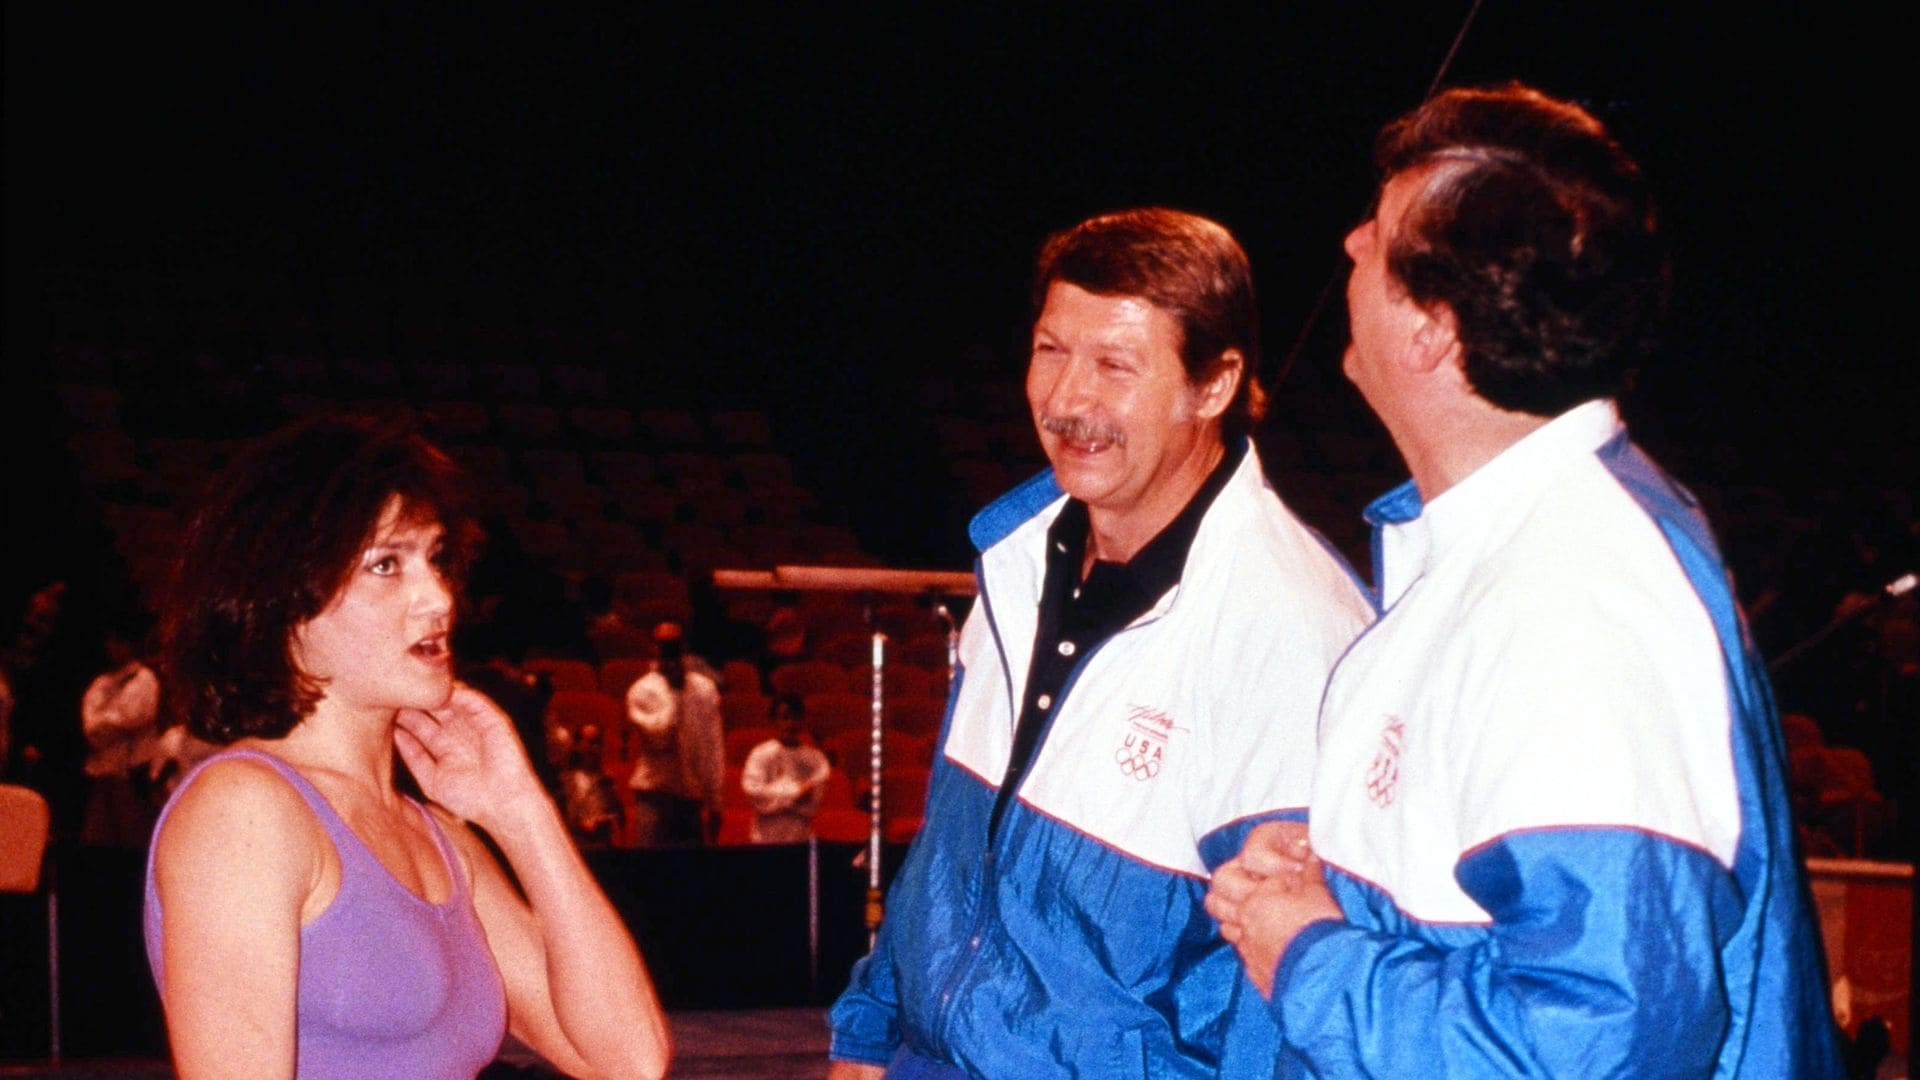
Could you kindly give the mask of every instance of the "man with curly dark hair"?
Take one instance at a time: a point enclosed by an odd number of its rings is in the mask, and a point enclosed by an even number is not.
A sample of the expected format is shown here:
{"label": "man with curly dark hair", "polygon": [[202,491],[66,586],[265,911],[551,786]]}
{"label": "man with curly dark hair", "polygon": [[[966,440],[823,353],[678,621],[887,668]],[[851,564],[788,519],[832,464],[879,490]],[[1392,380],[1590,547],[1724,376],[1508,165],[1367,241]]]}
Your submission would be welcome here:
{"label": "man with curly dark hair", "polygon": [[1831,1076],[1839,1074],[1818,936],[1793,840],[1776,713],[1708,527],[1694,500],[1628,440],[1614,400],[1643,360],[1667,276],[1652,205],[1635,164],[1587,111],[1518,85],[1446,92],[1386,129],[1377,148],[1383,182],[1374,214],[1348,236],[1351,340],[1343,365],[1401,449],[1413,480],[1372,504],[1381,619],[1336,666],[1323,703],[1309,826],[1264,825],[1214,878],[1209,904],[1286,1033],[1279,1076]]}

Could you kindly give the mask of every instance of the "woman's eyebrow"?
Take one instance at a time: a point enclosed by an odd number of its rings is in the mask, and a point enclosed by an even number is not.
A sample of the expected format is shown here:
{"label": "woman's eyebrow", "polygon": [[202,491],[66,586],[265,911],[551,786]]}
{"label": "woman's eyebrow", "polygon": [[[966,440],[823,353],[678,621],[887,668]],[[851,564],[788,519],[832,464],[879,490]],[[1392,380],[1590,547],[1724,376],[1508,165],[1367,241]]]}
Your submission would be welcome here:
{"label": "woman's eyebrow", "polygon": [[410,552],[423,549],[430,550],[444,545],[445,537],[445,530],[437,526],[430,531],[420,531],[412,530],[394,533],[378,539],[368,548],[369,552],[382,551]]}

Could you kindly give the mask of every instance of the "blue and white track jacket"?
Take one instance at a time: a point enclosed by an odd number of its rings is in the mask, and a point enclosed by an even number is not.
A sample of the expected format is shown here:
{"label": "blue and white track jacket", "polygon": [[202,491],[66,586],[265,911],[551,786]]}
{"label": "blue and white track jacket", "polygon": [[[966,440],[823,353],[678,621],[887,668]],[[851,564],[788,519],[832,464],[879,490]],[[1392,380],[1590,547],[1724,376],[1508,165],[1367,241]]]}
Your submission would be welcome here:
{"label": "blue and white track jacket", "polygon": [[1047,530],[1066,501],[1047,472],[983,509],[972,524],[981,596],[960,637],[960,665],[921,831],[892,887],[878,941],[831,1012],[833,1057],[884,1063],[903,1039],[915,1053],[991,1078],[1270,1076],[1278,1032],[1202,904],[1210,870],[1236,853],[1253,823],[1304,812],[1311,778],[1314,721],[1328,672],[1373,612],[1343,563],[1281,504],[1250,451],[1202,519],[1178,583],[1141,618],[1080,658],[991,847],[986,824],[1006,767],[1037,621]]}
{"label": "blue and white track jacket", "polygon": [[1285,1031],[1280,1076],[1830,1077],[1839,1073],[1818,936],[1795,850],[1778,727],[1763,666],[1748,641],[1720,558],[1694,500],[1628,442],[1611,402],[1593,401],[1561,415],[1425,506],[1409,484],[1372,506],[1383,614],[1338,665],[1326,695],[1310,832],[1347,921],[1310,925],[1280,960],[1271,1009]]}

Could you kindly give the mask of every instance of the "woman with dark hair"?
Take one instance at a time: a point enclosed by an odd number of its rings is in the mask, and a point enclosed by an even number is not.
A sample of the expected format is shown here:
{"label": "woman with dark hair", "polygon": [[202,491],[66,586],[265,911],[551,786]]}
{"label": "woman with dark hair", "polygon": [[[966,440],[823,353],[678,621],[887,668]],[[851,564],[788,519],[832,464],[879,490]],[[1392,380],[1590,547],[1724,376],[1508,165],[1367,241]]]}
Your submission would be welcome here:
{"label": "woman with dark hair", "polygon": [[[453,677],[448,643],[455,612],[452,582],[465,562],[468,529],[458,510],[452,462],[418,436],[356,420],[329,419],[287,429],[238,457],[189,533],[163,632],[169,690],[195,736],[226,746],[183,781],[159,819],[149,859],[144,929],[178,1070],[182,1076],[471,1077],[493,1059],[507,1030],[570,1075],[661,1076],[669,1059],[668,1035],[655,993],[633,940],[588,872],[501,709]],[[430,803],[405,798],[394,786],[396,749]],[[510,864],[518,889],[465,822],[484,828]]]}

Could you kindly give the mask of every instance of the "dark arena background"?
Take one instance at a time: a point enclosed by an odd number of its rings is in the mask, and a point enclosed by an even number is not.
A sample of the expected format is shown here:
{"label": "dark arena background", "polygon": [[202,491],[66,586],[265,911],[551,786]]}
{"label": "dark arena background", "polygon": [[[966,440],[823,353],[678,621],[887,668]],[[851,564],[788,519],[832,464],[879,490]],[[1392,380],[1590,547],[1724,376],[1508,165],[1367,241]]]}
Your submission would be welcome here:
{"label": "dark arena background", "polygon": [[[241,438],[337,405],[416,416],[471,469],[489,538],[463,610],[462,663],[538,676],[531,731],[577,723],[578,694],[618,697],[647,636],[595,630],[601,594],[636,628],[673,617],[724,677],[729,731],[761,727],[774,689],[804,689],[847,777],[836,833],[817,847],[751,848],[734,805],[717,850],[596,849],[592,863],[632,923],[681,1033],[677,1076],[824,1076],[823,1007],[863,949],[861,845],[866,611],[894,638],[901,794],[890,795],[888,869],[916,827],[911,766],[927,761],[945,679],[940,622],[916,597],[716,589],[712,570],[793,564],[966,570],[968,516],[1041,463],[1023,401],[1028,269],[1043,236],[1102,209],[1164,203],[1220,219],[1250,250],[1260,289],[1272,410],[1257,439],[1282,495],[1364,569],[1363,504],[1403,477],[1393,446],[1338,371],[1345,330],[1340,237],[1369,210],[1372,133],[1422,98],[1473,5],[1314,3],[1259,10],[1198,5],[566,7],[340,4],[205,14],[158,6],[7,4],[4,13],[4,529],[0,640],[17,659],[30,596],[64,582],[60,613],[31,670],[6,670],[17,698],[5,775],[51,798],[64,1074],[164,1075],[164,1039],[137,931],[142,852],[80,843],[78,702],[112,626],[145,627],[197,491]],[[1484,2],[1450,62],[1448,84],[1520,79],[1582,102],[1614,127],[1658,190],[1675,265],[1669,333],[1624,407],[1640,439],[1698,494],[1716,523],[1762,650],[1775,657],[1860,609],[1777,674],[1806,842],[1851,1033],[1881,1020],[1899,1055],[1908,1047],[1917,703],[1915,600],[1872,600],[1916,560],[1916,454],[1910,143],[1911,14],[1875,17],[1830,6]],[[0,1063],[0,1076],[50,1071],[46,883],[37,893],[0,897]]]}

